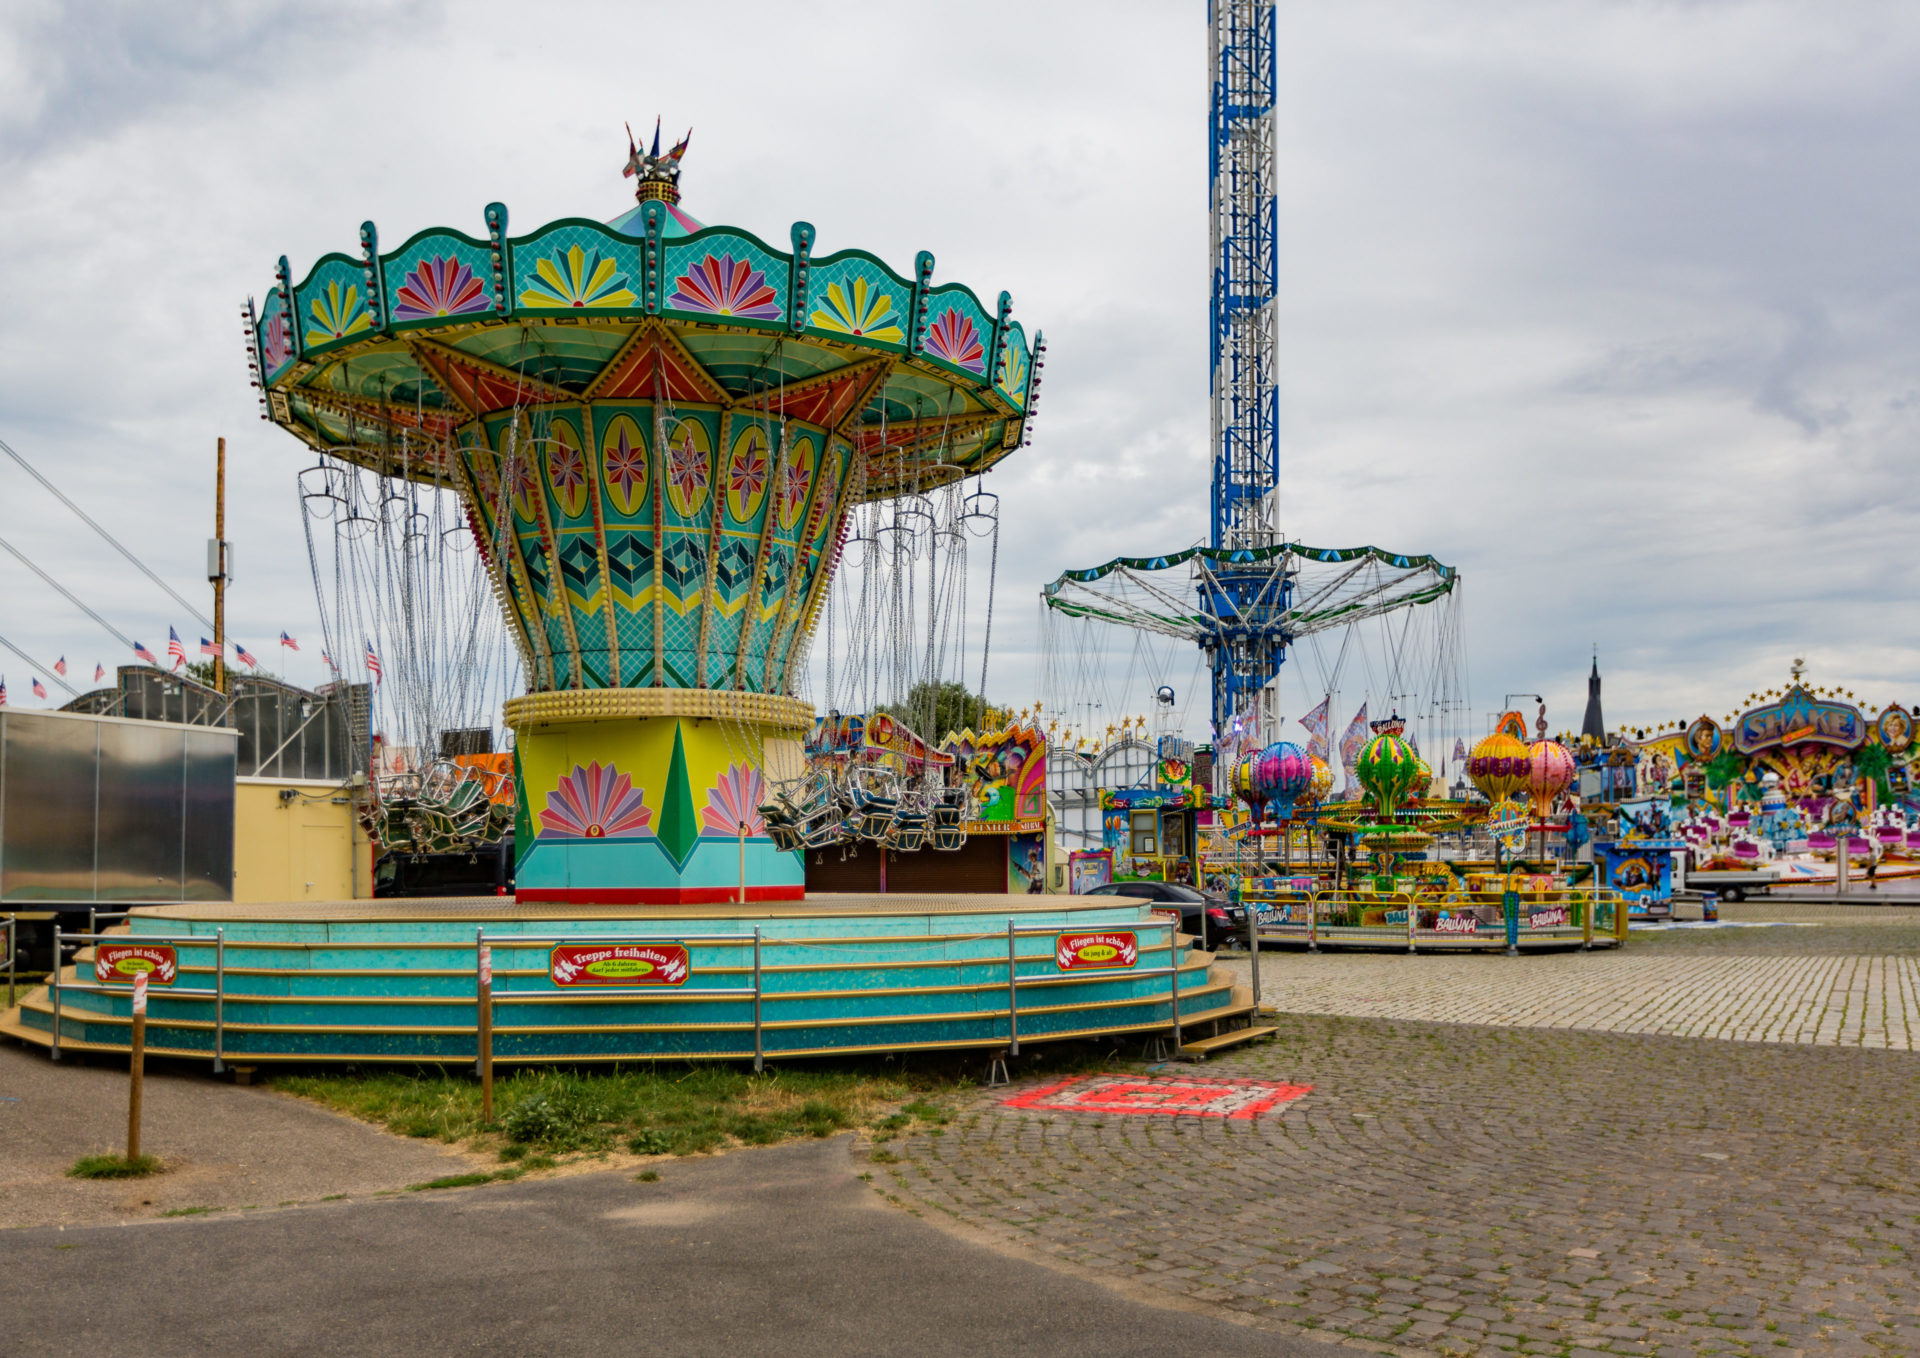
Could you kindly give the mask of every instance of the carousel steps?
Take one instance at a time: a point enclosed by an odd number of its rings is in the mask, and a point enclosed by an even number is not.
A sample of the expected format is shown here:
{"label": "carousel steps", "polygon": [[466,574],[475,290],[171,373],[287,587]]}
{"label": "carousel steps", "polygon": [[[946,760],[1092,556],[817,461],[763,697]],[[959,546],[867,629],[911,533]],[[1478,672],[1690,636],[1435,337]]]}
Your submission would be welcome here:
{"label": "carousel steps", "polygon": [[[476,930],[483,929],[494,960],[493,1025],[495,1059],[503,1063],[753,1057],[755,1043],[752,930],[760,927],[759,1048],[768,1058],[997,1047],[1009,1034],[1007,910],[828,917],[554,919],[304,918],[137,916],[126,926],[133,936],[173,945],[180,963],[178,990],[213,991],[219,975],[222,998],[150,988],[147,1044],[155,1055],[209,1059],[218,1050],[227,1062],[380,1060],[468,1064],[477,1052]],[[1172,1024],[1168,945],[1137,907],[1070,905],[1016,913],[1017,1026],[1022,1043],[1167,1030]],[[694,975],[681,985],[605,993],[555,987],[546,965],[549,939],[685,941]],[[91,947],[61,972],[60,1046],[78,1051],[126,1051],[131,1023],[129,992],[72,989],[93,982]],[[1179,948],[1179,1011],[1183,1027],[1239,1016],[1251,1008],[1207,952]],[[1138,961],[1131,969],[1063,971],[1056,964],[1054,933],[1129,928],[1139,931]],[[51,1047],[55,1020],[51,992],[42,985],[0,1019],[0,1033]]]}
{"label": "carousel steps", "polygon": [[1278,1025],[1267,1024],[1231,1029],[1208,1037],[1184,1042],[1179,1053],[1184,1057],[1203,1060],[1211,1053],[1252,1041],[1270,1037],[1279,1031]]}

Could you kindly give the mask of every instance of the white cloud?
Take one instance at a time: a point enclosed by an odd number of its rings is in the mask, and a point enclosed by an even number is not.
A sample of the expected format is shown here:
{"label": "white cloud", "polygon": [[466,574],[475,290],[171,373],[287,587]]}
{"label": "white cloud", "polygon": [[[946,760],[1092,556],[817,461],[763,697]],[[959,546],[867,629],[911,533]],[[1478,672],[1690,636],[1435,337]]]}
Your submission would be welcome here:
{"label": "white cloud", "polygon": [[[1006,507],[993,689],[1024,702],[1038,682],[1034,594],[1063,568],[1187,545],[1206,531],[1205,31],[1196,10],[1166,4],[700,5],[470,5],[10,7],[0,22],[0,290],[0,432],[184,589],[198,580],[217,433],[229,435],[233,532],[243,554],[233,630],[250,642],[313,626],[293,485],[299,449],[255,416],[236,314],[284,251],[299,271],[373,218],[390,242],[432,223],[477,229],[485,202],[507,201],[518,231],[553,217],[619,212],[622,120],[694,127],[687,206],[778,241],[797,217],[816,223],[822,251],[856,243],[904,265],[918,248],[1049,336],[1039,440],[991,478]],[[1477,708],[1511,688],[1546,692],[1557,720],[1578,721],[1590,644],[1600,644],[1611,717],[1657,720],[1725,707],[1805,652],[1817,678],[1912,701],[1915,494],[1920,17],[1899,5],[1487,3],[1438,7],[1382,3],[1282,6],[1280,142],[1284,524],[1306,541],[1428,551],[1463,570]],[[136,637],[163,638],[171,605],[13,473],[0,466],[0,529]],[[118,658],[85,620],[1,561],[5,633],[37,654]]]}

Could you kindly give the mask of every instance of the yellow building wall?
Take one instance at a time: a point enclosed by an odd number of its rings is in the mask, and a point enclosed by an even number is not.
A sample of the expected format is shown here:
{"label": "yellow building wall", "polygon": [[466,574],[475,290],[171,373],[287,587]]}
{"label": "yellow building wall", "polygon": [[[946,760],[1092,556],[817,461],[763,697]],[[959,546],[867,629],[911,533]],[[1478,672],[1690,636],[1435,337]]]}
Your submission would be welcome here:
{"label": "yellow building wall", "polygon": [[354,819],[350,790],[339,783],[243,778],[236,779],[233,900],[248,903],[367,898],[372,894],[369,843]]}

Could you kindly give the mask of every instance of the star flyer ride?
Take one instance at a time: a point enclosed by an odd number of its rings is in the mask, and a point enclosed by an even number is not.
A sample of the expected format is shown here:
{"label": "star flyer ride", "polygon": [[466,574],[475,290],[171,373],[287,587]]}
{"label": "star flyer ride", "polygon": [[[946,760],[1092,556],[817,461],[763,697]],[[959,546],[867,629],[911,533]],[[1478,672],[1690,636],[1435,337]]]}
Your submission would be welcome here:
{"label": "star flyer ride", "polygon": [[[428,227],[383,253],[373,223],[361,227],[359,254],[327,254],[298,279],[284,258],[264,306],[246,311],[264,416],[333,463],[457,497],[529,688],[504,704],[512,734],[517,898],[142,909],[127,925],[140,942],[177,948],[183,985],[154,1004],[149,1049],[221,1060],[339,1059],[548,1061],[765,1057],[934,1047],[1018,1050],[1023,1040],[1172,1031],[1250,1014],[1251,998],[1141,901],[899,894],[803,898],[812,775],[840,764],[865,784],[891,753],[896,780],[865,806],[838,809],[838,833],[896,834],[905,780],[943,789],[966,748],[933,749],[900,722],[822,723],[795,690],[854,506],[922,494],[991,468],[1030,436],[1041,344],[1029,341],[1004,292],[990,309],[962,285],[935,282],[928,252],[905,277],[858,249],[816,256],[814,228],[797,222],[784,252],[737,228],[702,225],[678,201],[684,141],[664,154],[629,148],[637,205],[607,224],[572,217],[513,236],[503,204],[486,207],[484,235]],[[13,1032],[52,1046],[126,1047],[127,995],[67,974],[25,1003]],[[952,817],[932,816],[915,833],[952,834]]]}
{"label": "star flyer ride", "polygon": [[[1198,657],[1210,673],[1210,759],[1218,785],[1197,790],[1209,826],[1237,761],[1271,745],[1281,726],[1279,681],[1282,665],[1301,645],[1319,667],[1313,698],[1327,710],[1351,657],[1391,694],[1423,694],[1428,732],[1464,707],[1457,625],[1458,572],[1431,557],[1364,547],[1311,547],[1285,537],[1279,526],[1279,439],[1274,327],[1278,272],[1273,126],[1277,76],[1275,12],[1271,0],[1214,0],[1210,7],[1210,215],[1212,224],[1209,537],[1205,544],[1161,555],[1119,557],[1093,568],[1066,571],[1043,589],[1045,654],[1056,710],[1112,708],[1112,696],[1100,690],[1105,673],[1166,666],[1162,648]],[[1145,677],[1170,693],[1160,672]]]}

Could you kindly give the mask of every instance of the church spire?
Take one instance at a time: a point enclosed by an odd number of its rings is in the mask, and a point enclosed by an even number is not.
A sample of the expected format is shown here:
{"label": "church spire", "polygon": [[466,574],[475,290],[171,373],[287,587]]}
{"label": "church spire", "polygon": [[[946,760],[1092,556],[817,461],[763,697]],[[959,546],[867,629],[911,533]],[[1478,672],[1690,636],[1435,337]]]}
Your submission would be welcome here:
{"label": "church spire", "polygon": [[1589,682],[1588,698],[1581,729],[1582,737],[1591,737],[1596,743],[1604,742],[1605,730],[1601,702],[1601,679],[1598,669],[1596,647]]}

